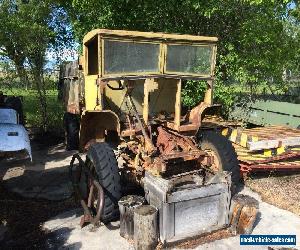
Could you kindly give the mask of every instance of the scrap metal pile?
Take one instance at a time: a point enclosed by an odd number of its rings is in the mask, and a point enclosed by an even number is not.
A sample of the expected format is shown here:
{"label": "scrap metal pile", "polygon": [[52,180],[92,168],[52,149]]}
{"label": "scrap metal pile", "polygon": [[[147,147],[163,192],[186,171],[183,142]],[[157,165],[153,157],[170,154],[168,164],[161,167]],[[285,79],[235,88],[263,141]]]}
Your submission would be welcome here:
{"label": "scrap metal pile", "polygon": [[[150,244],[152,246],[158,244],[159,240],[163,244],[177,244],[195,237],[205,237],[213,232],[220,231],[220,235],[214,234],[215,240],[239,234],[250,234],[254,227],[258,212],[258,202],[254,198],[239,194],[232,196],[231,189],[231,180],[230,173],[224,171],[216,174],[205,168],[199,168],[196,170],[190,171],[166,177],[156,176],[146,170],[142,183],[145,193],[145,197],[134,195],[123,196],[119,201],[120,217],[120,235],[129,240],[135,241],[135,245],[141,245]],[[71,161],[70,174],[76,197],[80,199],[84,212],[80,225],[83,227],[90,223],[96,226],[100,226],[102,209],[103,209],[105,189],[101,185],[93,176],[92,172],[77,153]],[[86,192],[82,192],[82,177],[84,177],[87,185]],[[151,235],[151,239],[145,238],[141,241],[141,235]],[[147,219],[143,222],[143,216],[151,216],[151,220]],[[148,211],[138,215],[138,220],[136,213],[142,212],[138,210]],[[73,164],[77,158],[79,164]]]}

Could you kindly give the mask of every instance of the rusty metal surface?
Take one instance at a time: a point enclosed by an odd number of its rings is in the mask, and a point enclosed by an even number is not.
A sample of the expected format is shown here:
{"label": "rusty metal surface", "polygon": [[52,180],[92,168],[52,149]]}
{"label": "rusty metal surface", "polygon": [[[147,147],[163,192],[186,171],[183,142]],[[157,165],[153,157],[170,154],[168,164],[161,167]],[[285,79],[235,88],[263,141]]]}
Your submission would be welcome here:
{"label": "rusty metal surface", "polygon": [[95,111],[84,111],[81,117],[80,128],[80,150],[84,152],[93,141],[104,141],[105,137],[105,131],[116,131],[119,135],[120,131],[120,122],[119,118],[113,111],[107,110],[98,111],[94,110]]}
{"label": "rusty metal surface", "polygon": [[268,158],[264,160],[254,161],[246,161],[240,160],[240,169],[243,174],[247,174],[254,171],[262,171],[271,170],[275,171],[296,170],[300,170],[300,152],[289,152],[291,153],[287,153],[280,155]]}
{"label": "rusty metal surface", "polygon": [[[222,106],[218,104],[213,104],[213,105],[205,103],[206,102],[200,102],[200,104],[193,108],[190,113],[189,116],[189,122],[194,125],[197,126],[197,131],[203,122],[203,120],[207,114],[211,111],[215,109],[218,109]],[[213,127],[215,127],[220,126],[221,122],[220,123],[220,118],[218,115],[218,119],[206,119],[206,124],[209,120],[212,124],[213,122]],[[214,114],[215,116],[217,112],[213,112]]]}
{"label": "rusty metal surface", "polygon": [[[80,204],[81,204],[84,210],[84,214],[80,221],[81,228],[90,223],[95,226],[99,225],[100,221],[101,214],[103,210],[104,202],[104,192],[102,187],[87,167],[79,155],[75,154],[72,158],[70,165],[69,172],[72,183],[76,197],[80,200]],[[80,190],[79,185],[81,178],[82,173],[86,174],[88,181],[88,185],[89,193],[87,198],[84,198]],[[74,163],[77,158],[79,163],[75,168]],[[96,207],[94,206],[96,201]]]}
{"label": "rusty metal surface", "polygon": [[84,101],[84,85],[83,74],[77,61],[71,62],[65,62],[60,65],[59,77],[58,86],[59,93],[58,98],[63,102],[65,110],[70,113],[75,114],[79,114],[81,113]]}
{"label": "rusty metal surface", "polygon": [[147,151],[143,145],[145,144],[145,137],[142,135],[136,135],[133,140],[123,143],[120,147],[122,152],[120,156],[125,162],[125,168],[138,178],[142,178],[145,169],[155,175],[168,175],[177,174],[210,166],[214,162],[213,157],[208,154],[204,151],[198,148],[196,142],[190,137],[184,136],[177,132],[162,126],[158,126],[154,132],[155,136],[152,154]]}
{"label": "rusty metal surface", "polygon": [[273,163],[283,161],[291,160],[295,159],[299,159],[300,155],[300,152],[289,152],[291,153],[287,153],[280,155],[272,157],[271,157],[267,159],[256,161],[244,161],[250,165],[260,164],[267,163]]}
{"label": "rusty metal surface", "polygon": [[283,171],[290,170],[299,171],[300,169],[300,162],[278,162],[280,163],[276,163],[258,164],[249,165],[245,164],[240,164],[240,169],[243,174],[247,174],[251,172],[262,171],[271,171],[269,170],[276,171]]}
{"label": "rusty metal surface", "polygon": [[[125,114],[125,127],[122,122],[122,129],[118,130],[120,136],[129,136],[126,138],[120,138],[123,142],[122,151],[120,155],[126,163],[126,169],[138,179],[142,178],[144,171],[147,170],[155,174],[165,173],[176,168],[182,172],[190,170],[194,168],[199,168],[210,165],[214,162],[212,157],[197,147],[197,144],[192,137],[185,136],[167,127],[167,121],[164,119],[156,118],[154,123],[149,123],[147,126],[139,114],[131,95],[133,90],[133,83],[129,81],[124,84],[127,86],[125,98],[129,112]],[[93,143],[100,140],[105,140],[106,129],[102,127],[103,122],[93,116],[91,120],[86,118],[85,114],[93,113],[90,111],[85,111],[82,117],[81,128],[86,127],[85,123],[93,124],[91,129],[81,129],[80,133],[81,143],[81,147],[85,146],[85,150]],[[200,112],[199,107],[203,107],[204,110],[211,106],[203,104],[198,107],[195,112]],[[194,126],[193,131],[198,128],[198,124],[187,124],[183,126]],[[198,113],[199,119],[201,118],[201,114]],[[114,126],[108,126],[113,129]],[[95,127],[94,124],[99,124]]]}
{"label": "rusty metal surface", "polygon": [[[172,122],[168,121],[165,121],[167,127],[174,130],[176,130],[187,135],[196,135],[197,132],[202,125],[205,125],[206,129],[208,127],[215,128],[219,127],[223,127],[226,123],[223,119],[221,124],[220,119],[219,115],[217,119],[205,119],[208,113],[218,108],[220,108],[220,105],[216,104],[212,105],[204,102],[200,102],[200,104],[195,107],[189,112],[186,115],[182,117],[181,118],[180,126],[176,129],[175,129],[175,125],[173,121]],[[164,121],[166,119],[160,119],[158,116],[158,120]],[[214,114],[217,112],[213,112]]]}
{"label": "rusty metal surface", "polygon": [[146,130],[146,126],[143,122],[139,116],[138,112],[137,111],[130,95],[131,94],[127,94],[127,97],[130,104],[134,113],[134,115],[141,130],[144,137],[145,143],[145,148],[146,152],[147,152],[151,154],[155,152],[155,147],[152,142]]}
{"label": "rusty metal surface", "polygon": [[169,154],[175,151],[184,151],[197,150],[199,151],[197,147],[196,148],[196,144],[191,138],[183,136],[177,133],[172,131],[168,131],[162,127],[158,127],[157,131],[158,131],[157,143],[157,147],[159,148],[160,153],[165,154]]}
{"label": "rusty metal surface", "polygon": [[170,169],[171,170],[180,164],[183,171],[188,165],[186,164],[192,165],[195,167],[200,167],[201,164],[206,165],[210,163],[209,156],[203,151],[197,148],[196,143],[190,137],[184,136],[174,131],[168,130],[160,126],[157,129],[158,134],[157,138],[156,145],[160,154],[153,159],[152,163],[145,165],[144,168],[153,173],[156,172],[166,172]]}

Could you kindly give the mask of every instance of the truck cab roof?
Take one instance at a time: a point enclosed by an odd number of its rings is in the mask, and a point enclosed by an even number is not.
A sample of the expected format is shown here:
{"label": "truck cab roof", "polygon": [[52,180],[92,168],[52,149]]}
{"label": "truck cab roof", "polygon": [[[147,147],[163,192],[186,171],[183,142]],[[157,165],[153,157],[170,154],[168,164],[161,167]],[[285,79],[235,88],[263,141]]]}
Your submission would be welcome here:
{"label": "truck cab roof", "polygon": [[152,77],[165,78],[210,79],[214,79],[217,37],[201,36],[177,34],[116,30],[95,29],[86,34],[83,41],[83,63],[85,75],[97,75],[104,80],[135,79],[143,79]]}

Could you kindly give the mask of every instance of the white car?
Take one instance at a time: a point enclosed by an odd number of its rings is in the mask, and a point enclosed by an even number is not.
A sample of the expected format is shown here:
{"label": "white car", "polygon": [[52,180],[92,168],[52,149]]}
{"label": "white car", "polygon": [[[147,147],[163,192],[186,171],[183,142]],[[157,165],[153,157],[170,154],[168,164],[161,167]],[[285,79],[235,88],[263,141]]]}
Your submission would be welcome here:
{"label": "white car", "polygon": [[16,153],[20,153],[25,152],[32,161],[32,156],[30,142],[28,134],[26,130],[23,125],[19,124],[19,119],[18,114],[15,109],[7,108],[0,108],[0,156],[12,155]]}

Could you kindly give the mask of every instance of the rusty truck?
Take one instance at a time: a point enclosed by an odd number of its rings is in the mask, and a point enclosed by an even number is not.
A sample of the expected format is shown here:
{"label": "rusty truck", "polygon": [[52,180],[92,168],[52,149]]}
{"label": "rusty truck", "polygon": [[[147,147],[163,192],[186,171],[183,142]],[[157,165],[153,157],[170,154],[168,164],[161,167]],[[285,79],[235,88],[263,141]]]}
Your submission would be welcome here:
{"label": "rusty truck", "polygon": [[[84,165],[90,180],[86,199],[82,198],[82,204],[86,212],[83,221],[95,222],[100,219],[104,222],[109,222],[118,216],[118,201],[124,192],[124,184],[133,183],[143,186],[149,203],[154,202],[153,197],[163,202],[156,194],[161,193],[163,198],[173,193],[174,204],[165,206],[167,210],[160,213],[165,218],[160,220],[163,228],[161,237],[165,240],[182,238],[183,234],[194,235],[190,232],[207,232],[221,228],[229,224],[229,209],[231,196],[241,181],[241,177],[237,155],[231,142],[221,134],[221,129],[217,126],[213,126],[205,120],[207,116],[217,115],[222,107],[213,102],[213,98],[217,45],[218,38],[214,37],[119,30],[96,29],[86,34],[83,40],[83,55],[77,63],[63,65],[60,81],[61,96],[66,106],[65,125],[67,136],[67,147],[73,149],[78,147],[79,151],[86,153],[86,161],[82,160],[78,155],[73,157],[71,164],[74,168],[74,161],[78,158],[80,167]],[[204,99],[192,109],[183,108],[181,94],[185,83],[190,80],[206,81],[207,89]],[[191,226],[175,235],[166,229],[177,225],[180,217],[184,221],[184,210],[193,207],[191,214],[199,215],[199,210],[204,217],[204,227],[198,220],[188,222]],[[177,213],[178,222],[172,221],[171,210]],[[162,185],[166,188],[159,189],[158,185]],[[166,218],[171,221],[164,225]],[[188,195],[191,191],[193,198]],[[184,199],[181,192],[185,192]],[[175,204],[182,204],[176,208]],[[75,179],[81,177],[80,173]],[[204,185],[207,190],[203,190]]]}

